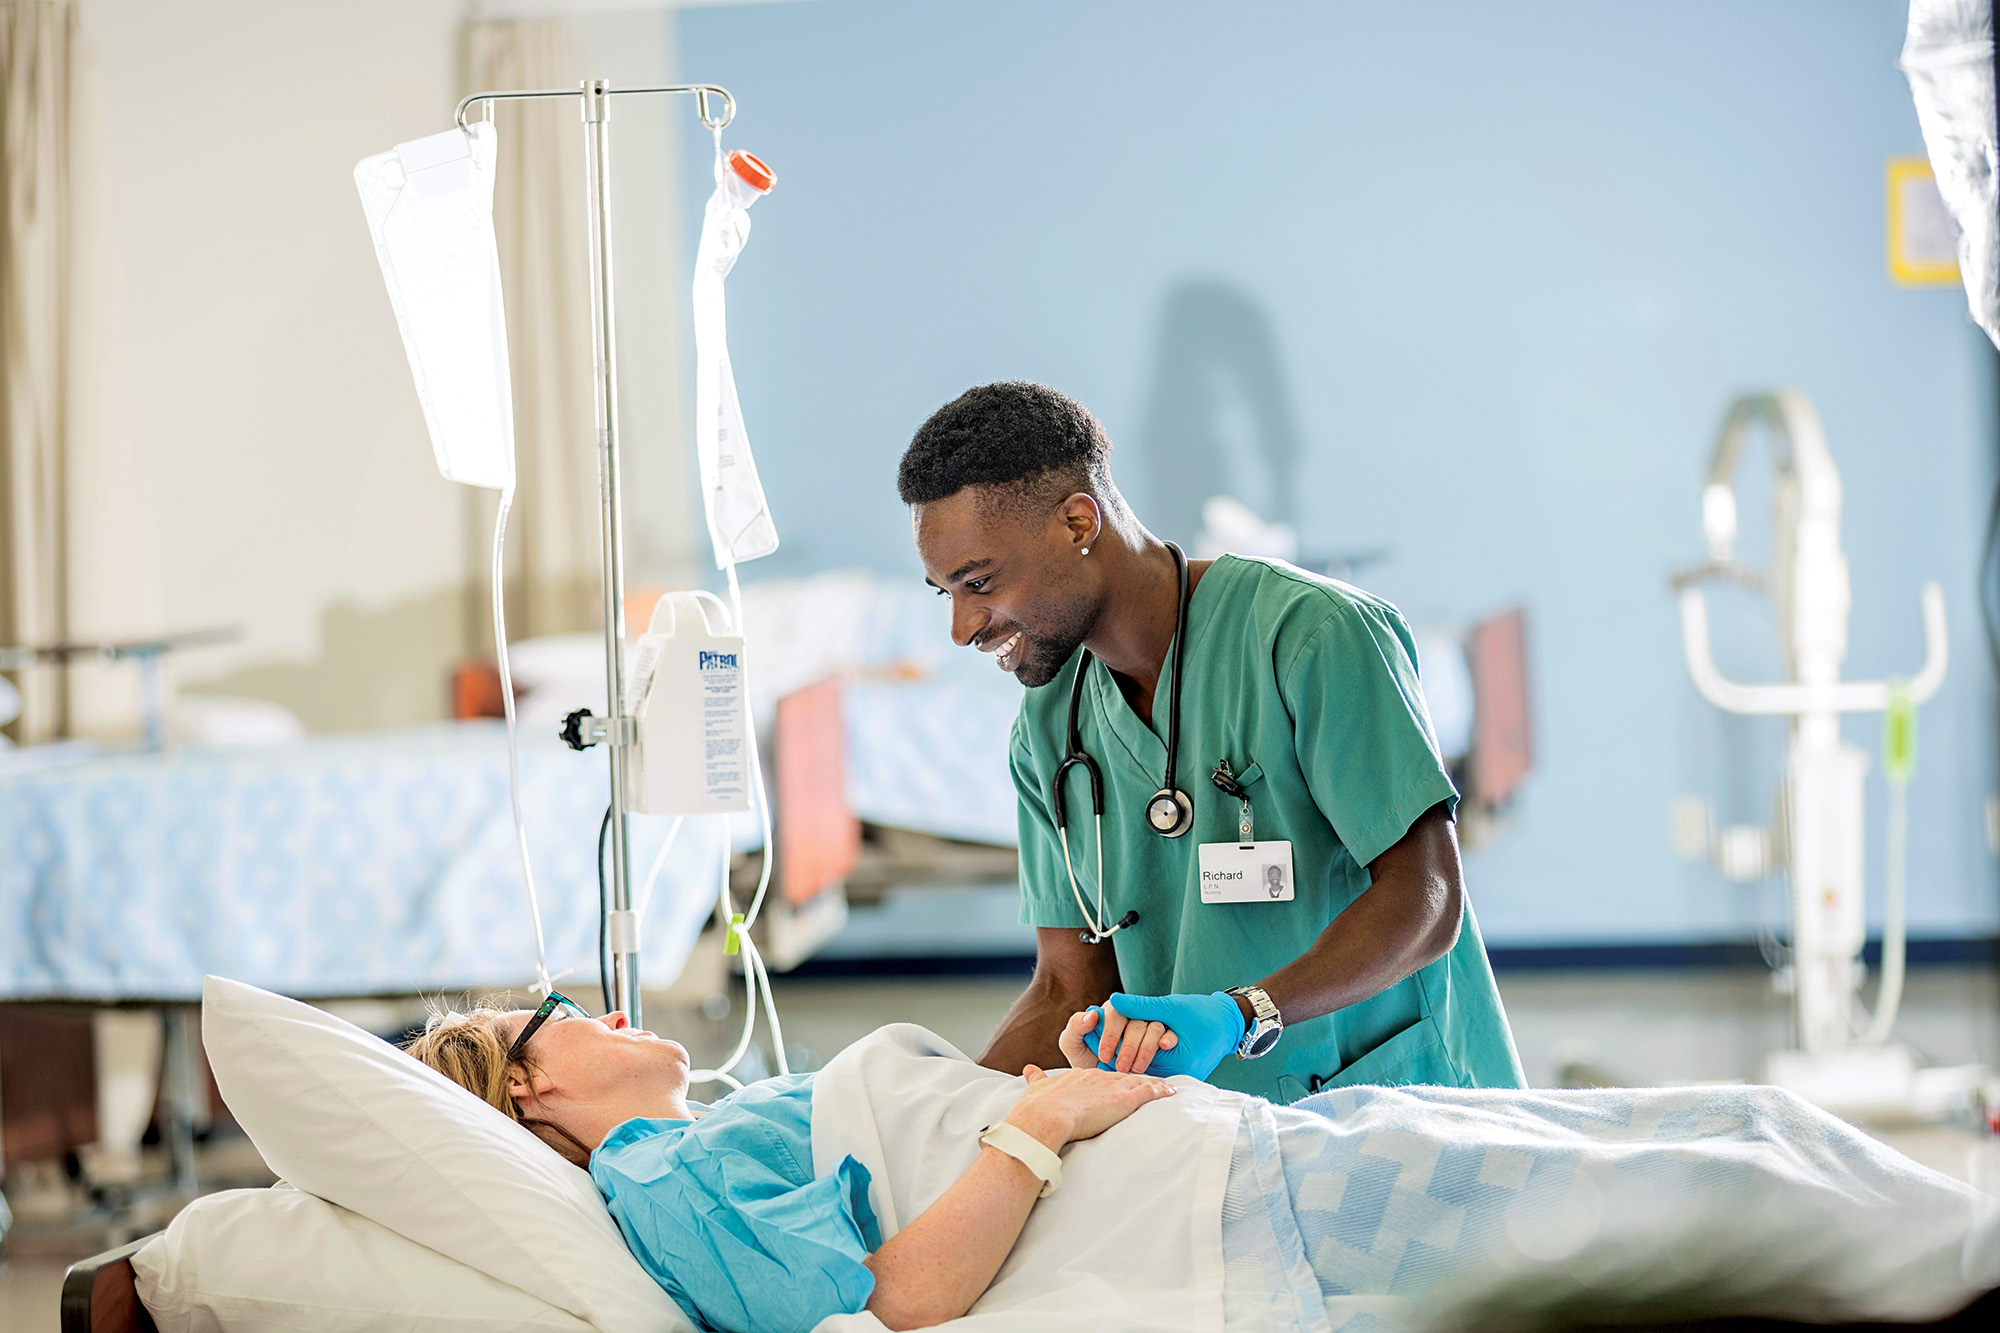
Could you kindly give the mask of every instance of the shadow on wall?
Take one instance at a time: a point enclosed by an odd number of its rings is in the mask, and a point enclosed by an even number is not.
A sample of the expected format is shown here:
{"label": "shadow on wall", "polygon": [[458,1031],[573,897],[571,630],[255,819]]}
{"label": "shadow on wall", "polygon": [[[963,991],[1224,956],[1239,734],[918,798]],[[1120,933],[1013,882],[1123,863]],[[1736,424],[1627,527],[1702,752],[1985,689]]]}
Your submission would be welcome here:
{"label": "shadow on wall", "polygon": [[1145,521],[1155,533],[1191,547],[1202,528],[1202,505],[1214,495],[1233,495],[1270,523],[1293,523],[1300,444],[1292,393],[1281,364],[1273,324],[1265,306],[1240,288],[1216,279],[1190,278],[1175,282],[1165,297],[1142,430]]}
{"label": "shadow on wall", "polygon": [[[465,658],[466,644],[490,642],[490,622],[483,640],[469,635],[469,617],[476,611],[484,615],[487,602],[483,583],[448,587],[378,609],[364,609],[347,600],[331,603],[323,610],[319,628],[320,656],[311,662],[283,662],[247,667],[224,676],[181,680],[182,690],[270,700],[292,710],[312,733],[391,729],[440,722],[451,717],[450,673]],[[587,598],[595,595],[595,586],[581,591]]]}

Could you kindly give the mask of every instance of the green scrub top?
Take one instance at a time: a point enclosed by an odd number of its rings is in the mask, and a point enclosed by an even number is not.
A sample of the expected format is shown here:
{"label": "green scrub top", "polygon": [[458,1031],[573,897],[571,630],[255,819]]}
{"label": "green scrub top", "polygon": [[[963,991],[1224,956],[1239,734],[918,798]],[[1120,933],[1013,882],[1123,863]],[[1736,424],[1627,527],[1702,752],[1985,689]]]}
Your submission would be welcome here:
{"label": "green scrub top", "polygon": [[[1173,653],[1155,692],[1153,727],[1138,719],[1104,663],[1091,659],[1080,711],[1080,740],[1103,773],[1105,920],[1137,908],[1140,921],[1112,937],[1124,991],[1141,994],[1200,993],[1255,983],[1306,953],[1329,922],[1372,883],[1366,866],[1402,838],[1421,813],[1458,797],[1440,759],[1420,689],[1412,634],[1394,606],[1352,587],[1275,562],[1224,555],[1201,578],[1189,607],[1177,782],[1194,802],[1194,826],[1177,840],[1150,831],[1142,813],[1164,774]],[[1288,1104],[1318,1087],[1358,1084],[1522,1087],[1524,1078],[1470,902],[1456,942],[1441,958],[1370,998],[1328,1015],[1286,1026],[1276,1048],[1258,1060],[1223,1059],[1210,1082]],[[1018,793],[1023,923],[1037,927],[1082,928],[1052,814],[1051,781],[1066,752],[1067,712],[1080,651],[1053,681],[1027,691],[1012,737],[1011,762]],[[1292,842],[1296,896],[1289,902],[1202,904],[1197,847],[1238,841],[1240,804],[1209,781],[1220,760],[1227,760],[1252,802],[1255,839]],[[1079,765],[1066,778],[1071,856],[1084,899],[1096,913],[1096,845],[1087,779]]]}

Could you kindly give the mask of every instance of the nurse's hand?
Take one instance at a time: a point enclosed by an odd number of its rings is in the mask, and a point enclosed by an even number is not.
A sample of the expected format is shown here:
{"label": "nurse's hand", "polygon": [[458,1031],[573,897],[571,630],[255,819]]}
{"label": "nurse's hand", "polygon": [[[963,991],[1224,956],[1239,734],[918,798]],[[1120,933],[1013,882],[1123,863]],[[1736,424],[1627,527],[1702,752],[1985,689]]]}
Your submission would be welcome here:
{"label": "nurse's hand", "polygon": [[1071,1016],[1058,1040],[1061,1051],[1073,1069],[1116,1069],[1120,1072],[1146,1073],[1157,1051],[1173,1049],[1179,1039],[1161,1023],[1126,1023],[1113,1014],[1110,1021],[1122,1023],[1125,1046],[1121,1048],[1117,1036],[1111,1038],[1114,1055],[1129,1057],[1122,1068],[1100,1061],[1098,1053],[1099,1041],[1095,1035],[1105,1015],[1099,1007],[1094,1006]]}
{"label": "nurse's hand", "polygon": [[[1118,1043],[1121,1036],[1128,1042],[1134,1029],[1144,1031],[1164,1025],[1175,1039],[1171,1047],[1162,1041],[1146,1072],[1162,1076],[1185,1074],[1204,1080],[1241,1041],[1247,1028],[1242,1011],[1233,996],[1220,991],[1207,995],[1134,996],[1115,991],[1107,1002],[1104,1041]],[[1114,1047],[1122,1064],[1128,1047],[1121,1042]],[[1086,1042],[1101,1053],[1104,1044],[1086,1038]]]}
{"label": "nurse's hand", "polygon": [[[1127,1016],[1115,1004],[1107,1002],[1103,1009],[1093,1005],[1085,1014],[1073,1017],[1064,1037],[1081,1022],[1080,1039],[1085,1048],[1084,1056],[1098,1069],[1118,1072],[1151,1073],[1162,1076],[1184,1071],[1165,1067],[1154,1067],[1161,1051],[1172,1051],[1179,1043],[1179,1037],[1162,1022],[1136,1020]],[[1074,1056],[1070,1056],[1073,1067],[1089,1067]]]}
{"label": "nurse's hand", "polygon": [[1005,1119],[1057,1152],[1068,1143],[1095,1137],[1129,1117],[1143,1105],[1174,1094],[1175,1088],[1161,1079],[1093,1070],[1072,1070],[1055,1079],[1033,1064],[1024,1069],[1027,1091]]}

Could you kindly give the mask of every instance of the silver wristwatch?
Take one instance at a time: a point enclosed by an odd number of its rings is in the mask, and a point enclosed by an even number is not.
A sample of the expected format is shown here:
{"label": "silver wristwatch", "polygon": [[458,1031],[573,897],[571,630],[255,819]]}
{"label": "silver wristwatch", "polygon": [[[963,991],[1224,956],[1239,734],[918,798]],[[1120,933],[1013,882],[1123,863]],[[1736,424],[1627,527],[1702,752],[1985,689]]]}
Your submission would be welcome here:
{"label": "silver wristwatch", "polygon": [[1236,1050],[1238,1059],[1253,1059],[1268,1054],[1278,1041],[1283,1027],[1282,1017],[1276,1005],[1262,988],[1254,986],[1228,988],[1227,994],[1244,997],[1249,1003],[1252,1020]]}

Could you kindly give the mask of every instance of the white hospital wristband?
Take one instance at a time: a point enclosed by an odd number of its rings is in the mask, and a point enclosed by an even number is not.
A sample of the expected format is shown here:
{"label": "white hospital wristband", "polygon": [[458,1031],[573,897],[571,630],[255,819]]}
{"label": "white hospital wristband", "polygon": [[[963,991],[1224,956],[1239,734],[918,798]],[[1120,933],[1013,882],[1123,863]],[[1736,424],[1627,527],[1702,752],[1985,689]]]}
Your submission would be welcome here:
{"label": "white hospital wristband", "polygon": [[1055,1192],[1060,1185],[1062,1165],[1059,1155],[1027,1132],[1003,1120],[984,1129],[979,1136],[980,1142],[1020,1161],[1029,1171],[1044,1183],[1037,1198],[1046,1198]]}

